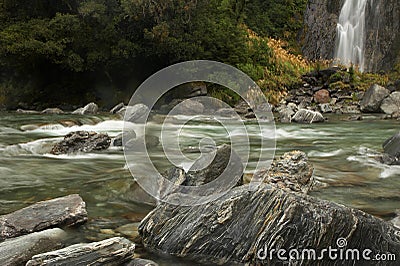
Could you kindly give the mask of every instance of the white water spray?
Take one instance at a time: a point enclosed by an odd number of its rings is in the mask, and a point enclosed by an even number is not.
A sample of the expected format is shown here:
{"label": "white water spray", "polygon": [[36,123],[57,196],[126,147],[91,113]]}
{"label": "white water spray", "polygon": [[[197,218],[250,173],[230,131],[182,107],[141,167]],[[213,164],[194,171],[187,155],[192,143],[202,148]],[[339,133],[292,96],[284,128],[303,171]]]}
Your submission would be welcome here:
{"label": "white water spray", "polygon": [[368,0],[346,0],[341,10],[337,27],[337,42],[335,56],[337,63],[343,64],[348,66],[352,64],[357,65],[360,71],[364,71],[364,54],[365,32],[365,11]]}

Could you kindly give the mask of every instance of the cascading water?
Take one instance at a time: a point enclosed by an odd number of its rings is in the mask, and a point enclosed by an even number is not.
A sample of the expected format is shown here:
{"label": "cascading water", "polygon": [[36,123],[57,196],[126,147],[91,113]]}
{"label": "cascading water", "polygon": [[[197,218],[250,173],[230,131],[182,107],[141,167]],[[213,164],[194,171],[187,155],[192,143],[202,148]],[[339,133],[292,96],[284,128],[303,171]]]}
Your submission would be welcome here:
{"label": "cascading water", "polygon": [[364,70],[364,55],[365,33],[365,11],[368,0],[346,0],[341,10],[337,27],[337,42],[335,54],[336,63],[347,65],[355,64],[361,72]]}

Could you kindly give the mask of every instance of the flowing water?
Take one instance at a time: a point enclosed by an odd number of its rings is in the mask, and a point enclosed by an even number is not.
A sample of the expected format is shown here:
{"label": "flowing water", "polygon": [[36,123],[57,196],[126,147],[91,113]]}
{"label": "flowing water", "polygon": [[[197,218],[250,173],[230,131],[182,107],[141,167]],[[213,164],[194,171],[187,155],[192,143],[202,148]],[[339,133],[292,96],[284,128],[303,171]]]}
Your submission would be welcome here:
{"label": "flowing water", "polygon": [[[92,130],[98,132],[105,132],[112,136],[119,134],[123,127],[123,121],[107,114],[96,116],[52,115],[30,115],[2,112],[0,118],[0,214],[8,213],[38,201],[74,193],[80,194],[86,202],[90,220],[87,224],[70,232],[73,242],[99,240],[109,237],[113,229],[125,224],[137,224],[152,208],[153,200],[137,186],[126,167],[123,151],[115,147],[103,152],[83,154],[54,156],[49,154],[52,145],[69,132],[79,130]],[[356,208],[387,219],[393,217],[395,210],[400,208],[400,167],[383,165],[374,160],[374,155],[382,150],[381,145],[384,140],[399,131],[398,121],[383,120],[343,121],[337,116],[330,116],[328,123],[307,125],[291,124],[276,124],[277,156],[294,149],[305,150],[315,168],[315,177],[329,186],[312,193],[315,196]],[[183,137],[184,143],[195,145],[192,140],[211,136],[219,145],[228,139],[225,129],[206,120],[188,126]],[[137,252],[144,257],[153,258],[162,265],[194,265],[171,258],[160,258],[139,248]],[[152,157],[161,168],[169,166],[160,150],[156,150],[157,156]],[[252,151],[249,172],[254,168],[257,152]],[[251,130],[254,125],[250,122],[247,126]]]}
{"label": "flowing water", "polygon": [[348,65],[352,64],[357,65],[360,71],[364,71],[364,56],[365,34],[365,11],[368,0],[346,0],[341,10],[337,27],[337,42],[335,54],[335,59],[339,61],[338,63]]}

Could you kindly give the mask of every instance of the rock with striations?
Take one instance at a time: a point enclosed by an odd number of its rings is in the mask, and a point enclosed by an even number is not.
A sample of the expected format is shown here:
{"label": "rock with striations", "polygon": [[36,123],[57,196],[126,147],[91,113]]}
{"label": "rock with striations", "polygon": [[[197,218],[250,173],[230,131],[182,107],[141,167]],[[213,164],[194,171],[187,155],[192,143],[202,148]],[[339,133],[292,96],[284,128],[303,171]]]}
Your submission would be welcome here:
{"label": "rock with striations", "polygon": [[106,134],[100,134],[95,132],[81,131],[75,131],[77,132],[72,132],[66,135],[63,140],[58,143],[54,145],[50,153],[55,155],[76,153],[79,152],[84,152],[99,151],[107,149],[110,145],[112,139]]}
{"label": "rock with striations", "polygon": [[123,265],[133,259],[135,246],[131,241],[121,237],[114,237],[103,241],[84,244],[76,244],[65,248],[33,256],[32,259],[27,262],[26,266],[48,266],[52,265],[64,266],[68,266],[72,265],[77,266],[98,265],[117,266]]}
{"label": "rock with striations", "polygon": [[382,101],[380,108],[385,114],[393,115],[394,114],[400,114],[400,92],[394,92],[391,94]]}
{"label": "rock with striations", "polygon": [[27,234],[58,226],[72,226],[83,223],[87,221],[87,213],[85,203],[79,195],[74,194],[68,196],[40,202],[16,211],[12,213],[0,216],[0,240],[3,239],[11,238]]}
{"label": "rock with striations", "polygon": [[374,84],[366,91],[360,103],[360,107],[361,111],[365,113],[369,113],[380,112],[380,107],[382,102],[390,93],[390,91],[383,87],[376,84]]}
{"label": "rock with striations", "polygon": [[383,144],[384,153],[380,158],[381,162],[390,165],[400,165],[400,132],[387,139]]}
{"label": "rock with striations", "polygon": [[34,255],[42,253],[51,251],[62,247],[65,243],[68,236],[66,232],[58,228],[54,228],[39,232],[32,233],[27,235],[21,236],[11,239],[6,240],[0,243],[0,265],[4,266],[8,266],[25,265]]}
{"label": "rock with striations", "polygon": [[92,102],[83,107],[79,108],[72,112],[72,114],[87,115],[97,114],[98,110],[98,105]]}
{"label": "rock with striations", "polygon": [[292,121],[298,123],[310,123],[308,124],[315,123],[324,122],[325,120],[321,113],[319,113],[319,112],[306,109],[301,109],[296,112],[296,114],[292,117]]}

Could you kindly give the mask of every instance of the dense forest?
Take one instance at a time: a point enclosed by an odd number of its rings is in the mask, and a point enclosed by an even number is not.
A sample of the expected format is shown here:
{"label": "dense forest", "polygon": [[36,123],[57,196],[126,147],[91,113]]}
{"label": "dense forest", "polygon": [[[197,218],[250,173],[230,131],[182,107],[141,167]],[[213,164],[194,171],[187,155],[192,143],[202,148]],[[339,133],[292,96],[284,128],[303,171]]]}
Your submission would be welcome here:
{"label": "dense forest", "polygon": [[[272,46],[290,51],[296,66],[288,66],[295,72],[303,63],[294,55],[299,52],[298,33],[302,27],[303,13],[306,4],[306,0],[283,0],[275,1],[251,0],[52,0],[0,0],[0,106],[10,108],[41,108],[55,105],[66,108],[89,101],[95,101],[106,107],[122,100],[126,100],[136,86],[154,72],[168,65],[186,60],[201,59],[217,60],[238,67],[257,80],[266,91],[283,86],[279,79],[281,75]],[[276,81],[268,76],[279,77]],[[269,37],[285,41],[275,41]]]}

